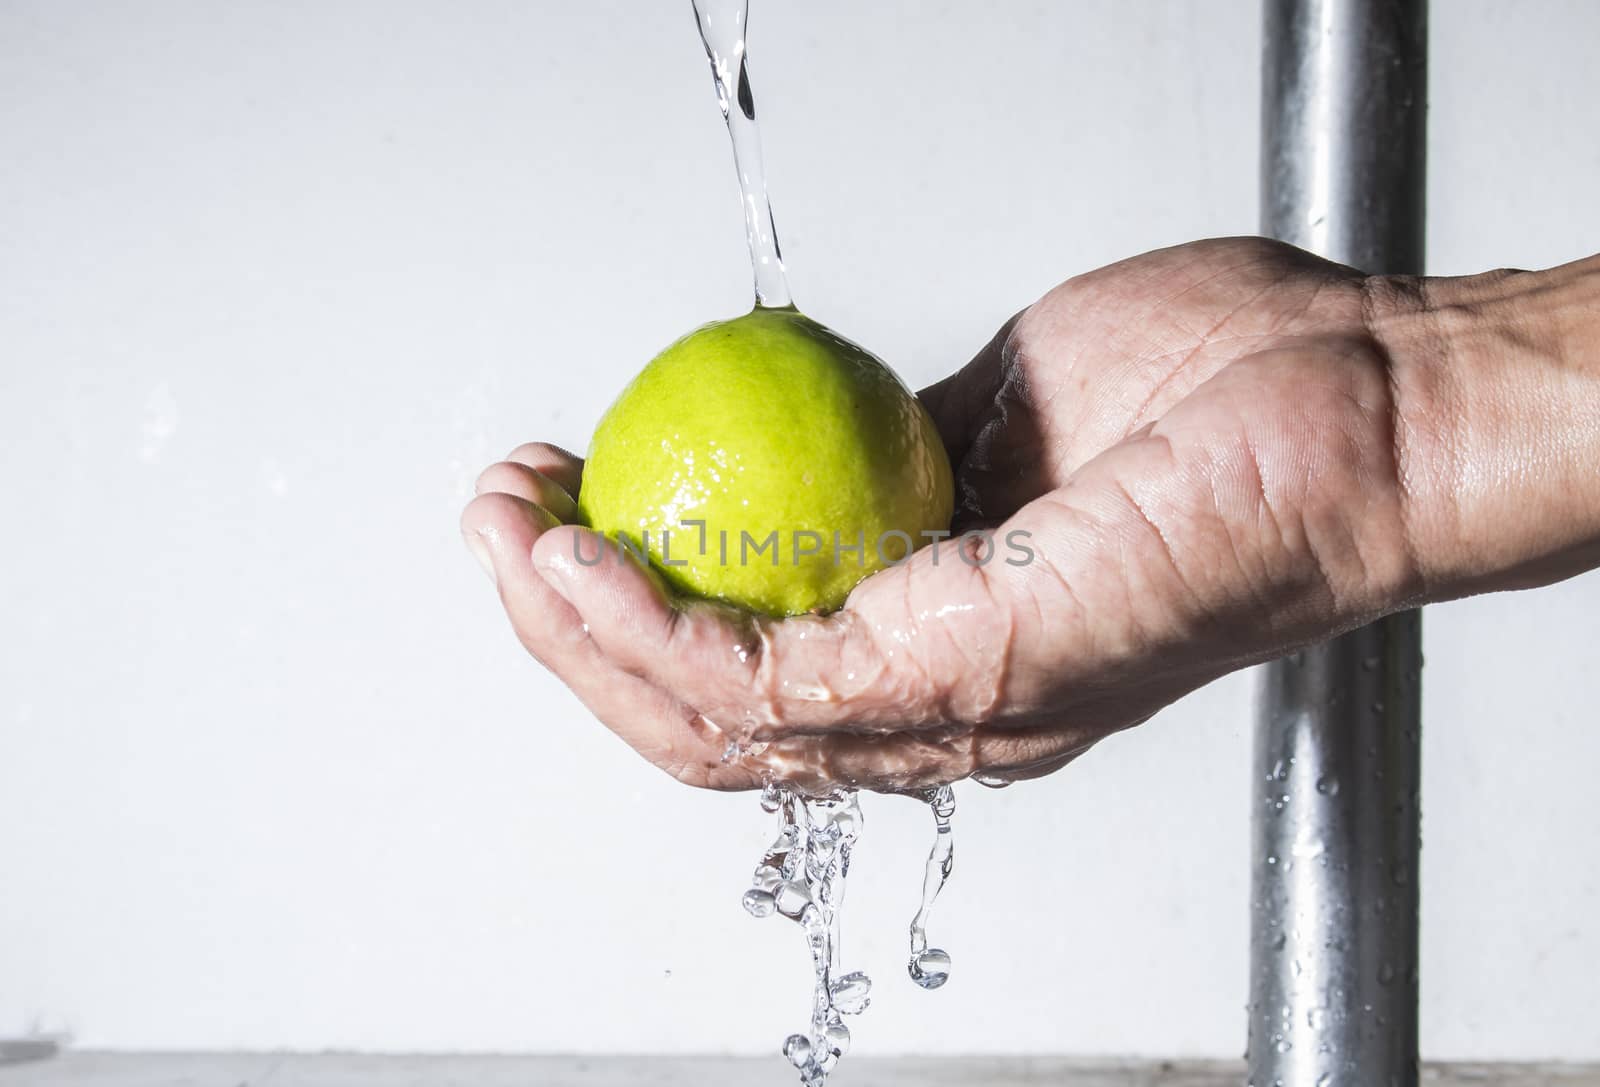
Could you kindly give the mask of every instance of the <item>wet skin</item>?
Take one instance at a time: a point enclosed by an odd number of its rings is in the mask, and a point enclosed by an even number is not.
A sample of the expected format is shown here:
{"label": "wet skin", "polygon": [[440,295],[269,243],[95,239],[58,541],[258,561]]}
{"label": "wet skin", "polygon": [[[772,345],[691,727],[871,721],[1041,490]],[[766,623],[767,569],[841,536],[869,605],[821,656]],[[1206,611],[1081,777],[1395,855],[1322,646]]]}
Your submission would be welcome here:
{"label": "wet skin", "polygon": [[952,540],[862,582],[839,612],[774,621],[668,598],[649,575],[627,562],[578,565],[598,544],[571,520],[583,462],[553,445],[530,443],[484,471],[461,525],[468,544],[490,571],[518,638],[607,725],[654,764],[692,785],[738,790],[776,779],[819,793],[840,784],[895,792],[980,775],[1023,779],[1048,773],[1212,679],[1414,605],[1483,591],[1546,584],[1600,564],[1600,257],[1544,272],[1500,272],[1449,281],[1372,277],[1260,239],[1219,239],[1160,250],[1067,281],[1011,320],[969,365],[922,393],[956,468],[957,526],[1029,531],[1034,560],[1024,565],[963,563]]}

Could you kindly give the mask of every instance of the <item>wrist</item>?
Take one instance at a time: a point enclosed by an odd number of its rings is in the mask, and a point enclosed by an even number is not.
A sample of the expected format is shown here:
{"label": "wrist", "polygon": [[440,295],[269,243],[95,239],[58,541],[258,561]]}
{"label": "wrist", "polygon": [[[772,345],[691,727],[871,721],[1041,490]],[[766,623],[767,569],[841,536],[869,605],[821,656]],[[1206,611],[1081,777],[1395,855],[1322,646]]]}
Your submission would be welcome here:
{"label": "wrist", "polygon": [[1389,355],[1394,399],[1396,466],[1405,497],[1408,541],[1426,599],[1440,600],[1482,592],[1547,584],[1600,565],[1600,257],[1541,272],[1504,271],[1463,278],[1371,277],[1366,284],[1368,328]]}

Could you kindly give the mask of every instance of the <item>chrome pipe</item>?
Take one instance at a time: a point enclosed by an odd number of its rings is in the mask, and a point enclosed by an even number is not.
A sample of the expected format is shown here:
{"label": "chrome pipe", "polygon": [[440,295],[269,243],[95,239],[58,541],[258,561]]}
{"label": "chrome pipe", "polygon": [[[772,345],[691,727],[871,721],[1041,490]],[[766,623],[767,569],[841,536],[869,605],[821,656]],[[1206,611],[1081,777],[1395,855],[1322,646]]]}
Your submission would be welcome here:
{"label": "chrome pipe", "polygon": [[[1418,1076],[1418,890],[1420,758],[1420,613],[1408,611],[1265,667],[1255,742],[1248,1078],[1252,1087],[1416,1087]],[[1265,0],[1261,194],[1262,232],[1368,272],[1421,273],[1424,251],[1427,0]]]}

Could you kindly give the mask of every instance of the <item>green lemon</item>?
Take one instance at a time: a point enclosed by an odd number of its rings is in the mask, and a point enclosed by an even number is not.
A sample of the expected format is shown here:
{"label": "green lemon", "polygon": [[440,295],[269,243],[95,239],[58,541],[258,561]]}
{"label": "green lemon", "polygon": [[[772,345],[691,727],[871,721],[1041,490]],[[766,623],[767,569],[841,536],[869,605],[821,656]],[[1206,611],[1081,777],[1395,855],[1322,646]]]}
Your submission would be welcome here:
{"label": "green lemon", "polygon": [[950,523],[953,501],[952,475],[945,451],[929,414],[887,366],[864,349],[795,310],[759,308],[744,316],[703,326],[671,345],[646,366],[604,415],[592,439],[578,502],[583,523],[641,554],[679,591],[779,616],[835,609],[863,577],[903,559]]}

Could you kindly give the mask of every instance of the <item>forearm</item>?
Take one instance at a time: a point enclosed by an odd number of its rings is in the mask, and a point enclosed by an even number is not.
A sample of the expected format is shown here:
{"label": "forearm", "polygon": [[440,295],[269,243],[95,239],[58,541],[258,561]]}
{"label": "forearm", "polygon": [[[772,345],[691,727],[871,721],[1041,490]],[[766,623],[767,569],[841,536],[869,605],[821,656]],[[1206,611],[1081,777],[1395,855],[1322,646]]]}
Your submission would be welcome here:
{"label": "forearm", "polygon": [[1393,359],[1397,464],[1406,496],[1408,541],[1427,600],[1447,599],[1477,592],[1544,585],[1600,565],[1600,257],[1541,272],[1499,272],[1457,279],[1380,279],[1369,282],[1369,321]]}

